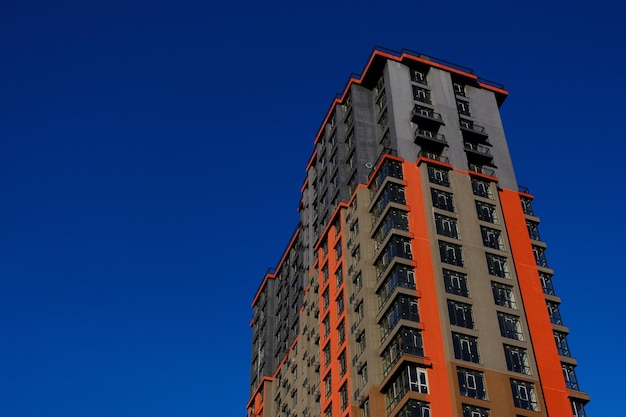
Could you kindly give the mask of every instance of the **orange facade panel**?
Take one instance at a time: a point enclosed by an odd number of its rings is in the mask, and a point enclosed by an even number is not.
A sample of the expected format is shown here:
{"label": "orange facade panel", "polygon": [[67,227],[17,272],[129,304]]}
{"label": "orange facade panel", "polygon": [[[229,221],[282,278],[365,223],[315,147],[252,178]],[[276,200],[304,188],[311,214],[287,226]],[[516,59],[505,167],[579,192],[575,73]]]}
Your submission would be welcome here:
{"label": "orange facade panel", "polygon": [[519,281],[520,290],[524,304],[531,338],[548,414],[555,416],[568,416],[572,413],[568,398],[569,391],[566,387],[554,338],[553,330],[548,313],[545,299],[541,286],[538,269],[532,249],[532,243],[528,233],[525,219],[520,200],[520,192],[504,189],[499,192],[506,226],[510,240],[511,248]]}
{"label": "orange facade panel", "polygon": [[442,313],[439,311],[431,249],[431,236],[429,236],[427,215],[419,169],[415,163],[403,163],[404,176],[407,184],[406,189],[407,203],[410,208],[409,220],[410,228],[414,235],[413,248],[414,259],[417,263],[415,274],[416,287],[422,297],[419,299],[420,319],[424,326],[423,335],[424,351],[433,365],[428,374],[429,379],[430,393],[428,397],[433,415],[452,416],[454,412],[452,406],[454,397],[450,384],[444,348],[444,340],[440,320]]}

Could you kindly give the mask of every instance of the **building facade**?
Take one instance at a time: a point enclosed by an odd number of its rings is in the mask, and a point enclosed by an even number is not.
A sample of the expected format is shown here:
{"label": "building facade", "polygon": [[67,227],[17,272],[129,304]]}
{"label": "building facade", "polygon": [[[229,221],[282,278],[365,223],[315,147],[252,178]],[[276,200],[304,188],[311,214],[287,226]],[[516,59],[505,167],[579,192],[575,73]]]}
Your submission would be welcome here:
{"label": "building facade", "polygon": [[409,51],[397,52],[375,49],[361,76],[350,78],[342,94],[335,98],[317,135],[302,189],[299,223],[277,267],[266,273],[253,301],[251,378],[248,417],[389,417],[585,416],[584,406],[590,397],[580,390],[575,373],[576,362],[567,344],[568,329],[563,323],[549,265],[529,191],[517,184],[498,108],[508,95],[501,85],[476,77],[473,70]]}

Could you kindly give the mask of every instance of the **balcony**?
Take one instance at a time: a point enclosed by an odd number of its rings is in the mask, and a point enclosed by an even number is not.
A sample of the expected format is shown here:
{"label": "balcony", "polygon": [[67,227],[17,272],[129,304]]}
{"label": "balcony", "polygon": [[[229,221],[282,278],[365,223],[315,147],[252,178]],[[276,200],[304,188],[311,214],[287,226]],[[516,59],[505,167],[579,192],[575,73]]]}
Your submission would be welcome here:
{"label": "balcony", "polygon": [[417,145],[422,146],[432,146],[442,148],[449,145],[448,144],[443,134],[436,133],[432,131],[424,129],[417,129],[414,134],[414,141]]}
{"label": "balcony", "polygon": [[469,169],[474,172],[492,177],[495,177],[495,170],[491,168],[478,164],[474,164],[470,163],[469,165]]}
{"label": "balcony", "polygon": [[464,148],[467,154],[468,154],[468,158],[479,160],[486,162],[490,162],[493,160],[493,156],[490,151],[489,146],[482,144],[478,143],[464,142]]}
{"label": "balcony", "polygon": [[486,130],[483,126],[477,125],[470,121],[461,119],[460,122],[460,128],[464,137],[476,140],[482,141],[486,141],[488,137]]}
{"label": "balcony", "polygon": [[425,150],[421,150],[418,155],[418,159],[421,158],[425,158],[441,162],[446,164],[450,163],[448,157],[444,156],[440,153]]}
{"label": "balcony", "polygon": [[418,123],[423,126],[438,126],[444,124],[441,114],[435,112],[431,109],[417,105],[412,109],[411,121]]}

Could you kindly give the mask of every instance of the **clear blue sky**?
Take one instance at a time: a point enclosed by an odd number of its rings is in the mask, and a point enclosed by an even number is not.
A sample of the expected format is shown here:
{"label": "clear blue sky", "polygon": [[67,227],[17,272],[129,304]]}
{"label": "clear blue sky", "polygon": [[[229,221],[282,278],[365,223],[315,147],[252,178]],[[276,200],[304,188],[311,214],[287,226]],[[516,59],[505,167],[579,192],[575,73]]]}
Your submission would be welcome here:
{"label": "clear blue sky", "polygon": [[519,182],[531,188],[551,263],[574,356],[579,360],[578,375],[583,389],[592,395],[589,416],[622,416],[621,346],[626,343],[622,306],[626,285],[624,258],[624,191],[626,35],[623,1],[350,1],[286,2],[112,1],[3,2],[0,14],[0,417],[204,417],[245,415],[249,378],[251,300],[268,266],[275,266],[296,225],[299,194],[314,136],[335,93],[343,89],[350,73],[361,71],[375,44],[394,49],[408,48],[473,68],[479,76],[503,83],[511,93],[501,111]]}

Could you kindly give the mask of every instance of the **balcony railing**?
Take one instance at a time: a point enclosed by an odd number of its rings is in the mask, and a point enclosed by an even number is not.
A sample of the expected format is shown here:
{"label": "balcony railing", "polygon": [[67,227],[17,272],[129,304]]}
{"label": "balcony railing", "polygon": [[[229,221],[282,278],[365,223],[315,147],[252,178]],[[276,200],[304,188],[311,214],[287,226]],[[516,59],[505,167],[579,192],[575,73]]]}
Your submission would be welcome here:
{"label": "balcony railing", "polygon": [[470,164],[469,167],[470,170],[475,172],[493,177],[495,176],[495,170],[478,164]]}
{"label": "balcony railing", "polygon": [[483,144],[479,144],[468,142],[464,142],[464,149],[471,152],[476,155],[482,157],[486,159],[492,159],[493,157],[491,154],[489,147]]}
{"label": "balcony railing", "polygon": [[476,138],[480,138],[485,140],[489,137],[484,126],[477,125],[472,122],[462,120],[460,124],[460,128],[462,132]]}
{"label": "balcony railing", "polygon": [[416,144],[429,143],[441,146],[449,146],[443,134],[436,133],[429,130],[421,129],[417,129],[414,134],[414,140]]}
{"label": "balcony railing", "polygon": [[412,109],[411,119],[415,122],[420,121],[431,124],[443,124],[442,115],[428,108],[417,105]]}
{"label": "balcony railing", "polygon": [[449,161],[448,157],[447,157],[435,152],[422,150],[423,151],[420,151],[418,155],[418,159],[421,157],[445,163],[449,163]]}

